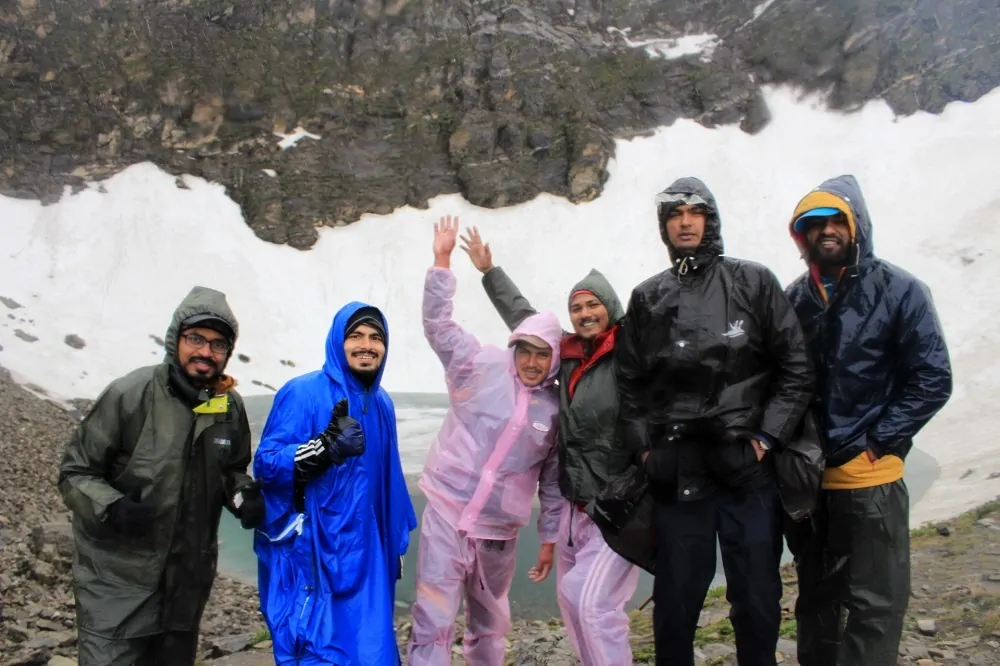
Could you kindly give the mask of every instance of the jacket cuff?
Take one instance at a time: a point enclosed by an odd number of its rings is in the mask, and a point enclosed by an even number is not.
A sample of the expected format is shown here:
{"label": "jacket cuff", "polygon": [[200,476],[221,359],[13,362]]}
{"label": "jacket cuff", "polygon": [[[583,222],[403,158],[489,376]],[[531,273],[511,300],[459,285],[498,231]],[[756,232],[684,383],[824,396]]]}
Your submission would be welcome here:
{"label": "jacket cuff", "polygon": [[758,440],[763,442],[771,450],[779,450],[782,448],[778,439],[771,436],[764,432],[760,432],[755,435]]}

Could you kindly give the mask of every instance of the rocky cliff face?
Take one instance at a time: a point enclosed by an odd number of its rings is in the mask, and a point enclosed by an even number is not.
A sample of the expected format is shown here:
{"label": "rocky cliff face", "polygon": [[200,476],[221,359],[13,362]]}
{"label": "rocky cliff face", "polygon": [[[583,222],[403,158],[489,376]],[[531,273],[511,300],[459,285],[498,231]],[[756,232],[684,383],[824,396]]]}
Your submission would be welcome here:
{"label": "rocky cliff face", "polygon": [[[759,85],[785,81],[812,90],[829,90],[832,106],[848,110],[872,98],[884,98],[897,113],[938,112],[951,100],[974,101],[1000,83],[1000,7],[995,0],[660,0],[0,0],[0,193],[54,199],[68,186],[104,177],[134,162],[149,160],[174,173],[191,173],[225,184],[259,238],[306,250],[317,240],[316,227],[350,223],[366,212],[386,213],[401,205],[423,206],[437,194],[459,192],[476,205],[498,207],[523,202],[545,191],[579,202],[600,196],[616,137],[630,137],[685,117],[709,126],[738,123],[745,132],[758,132],[770,118]],[[651,57],[642,42],[711,34],[700,52],[678,58]],[[278,140],[299,127],[311,134],[285,150]]]}

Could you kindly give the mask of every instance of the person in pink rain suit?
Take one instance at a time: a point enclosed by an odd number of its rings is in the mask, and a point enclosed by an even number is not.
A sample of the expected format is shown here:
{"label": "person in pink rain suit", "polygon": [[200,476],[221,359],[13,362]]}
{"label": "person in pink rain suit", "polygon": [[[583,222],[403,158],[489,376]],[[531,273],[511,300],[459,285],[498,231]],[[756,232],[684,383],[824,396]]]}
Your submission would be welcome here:
{"label": "person in pink rain suit", "polygon": [[502,666],[506,639],[511,623],[508,595],[516,567],[517,531],[529,523],[536,489],[541,503],[538,528],[541,546],[537,563],[528,575],[535,583],[545,579],[551,569],[563,502],[558,489],[556,441],[559,397],[553,384],[559,369],[560,324],[551,311],[529,316],[510,336],[507,349],[482,345],[452,319],[456,279],[450,269],[450,257],[456,243],[459,219],[448,216],[435,225],[434,265],[426,274],[423,302],[423,321],[426,338],[444,366],[451,405],[428,457],[419,484],[427,499],[420,532],[417,568],[416,598],[412,611],[412,631],[407,662],[412,666],[450,666],[457,613],[464,593],[467,617],[464,650],[467,663],[482,666]]}
{"label": "person in pink rain suit", "polygon": [[[582,666],[629,666],[634,662],[629,639],[629,618],[624,609],[637,590],[640,560],[625,559],[584,509],[605,489],[623,462],[616,440],[619,409],[619,395],[615,370],[615,353],[625,311],[609,280],[595,269],[572,287],[567,299],[568,313],[574,331],[564,333],[560,346],[561,365],[559,378],[561,409],[557,447],[560,455],[560,491],[565,501],[560,532],[556,575],[557,599],[568,638]],[[492,303],[510,329],[514,329],[537,312],[504,270],[493,264],[492,252],[475,227],[469,229],[462,248],[483,275],[482,283]]]}

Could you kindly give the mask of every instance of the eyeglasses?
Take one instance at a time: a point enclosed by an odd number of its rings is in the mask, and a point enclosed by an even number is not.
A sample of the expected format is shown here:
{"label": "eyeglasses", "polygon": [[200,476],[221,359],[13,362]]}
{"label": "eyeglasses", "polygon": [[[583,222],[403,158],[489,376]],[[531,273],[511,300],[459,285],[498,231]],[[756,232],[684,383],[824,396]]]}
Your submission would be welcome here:
{"label": "eyeglasses", "polygon": [[213,353],[224,354],[230,350],[231,346],[229,342],[223,339],[214,339],[210,342],[204,337],[195,333],[189,333],[181,336],[193,349],[202,349],[207,343]]}

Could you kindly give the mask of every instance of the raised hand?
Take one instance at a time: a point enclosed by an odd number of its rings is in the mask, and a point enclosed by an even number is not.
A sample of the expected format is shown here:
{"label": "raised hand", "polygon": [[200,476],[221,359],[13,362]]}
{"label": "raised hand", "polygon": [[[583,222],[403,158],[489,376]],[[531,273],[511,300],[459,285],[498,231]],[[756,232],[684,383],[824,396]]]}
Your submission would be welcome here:
{"label": "raised hand", "polygon": [[478,270],[484,274],[493,268],[492,254],[488,243],[484,244],[481,238],[478,228],[474,226],[466,229],[466,235],[460,236],[463,243],[461,249],[466,252]]}
{"label": "raised hand", "polygon": [[342,464],[348,458],[364,454],[366,444],[363,432],[359,423],[348,415],[348,403],[346,399],[342,399],[335,405],[330,423],[327,429],[320,437],[325,440],[330,451],[331,458],[334,464]]}
{"label": "raised hand", "polygon": [[444,260],[446,264],[441,267],[448,267],[448,261],[452,252],[455,247],[458,234],[459,220],[458,216],[447,215],[441,217],[439,222],[434,224],[434,236],[433,249],[435,257],[435,265],[439,265]]}
{"label": "raised hand", "polygon": [[334,407],[329,424],[317,437],[297,447],[294,461],[295,479],[298,484],[307,484],[322,474],[332,465],[342,465],[348,458],[362,455],[365,450],[364,434],[359,423],[348,415],[348,401],[342,398]]}

